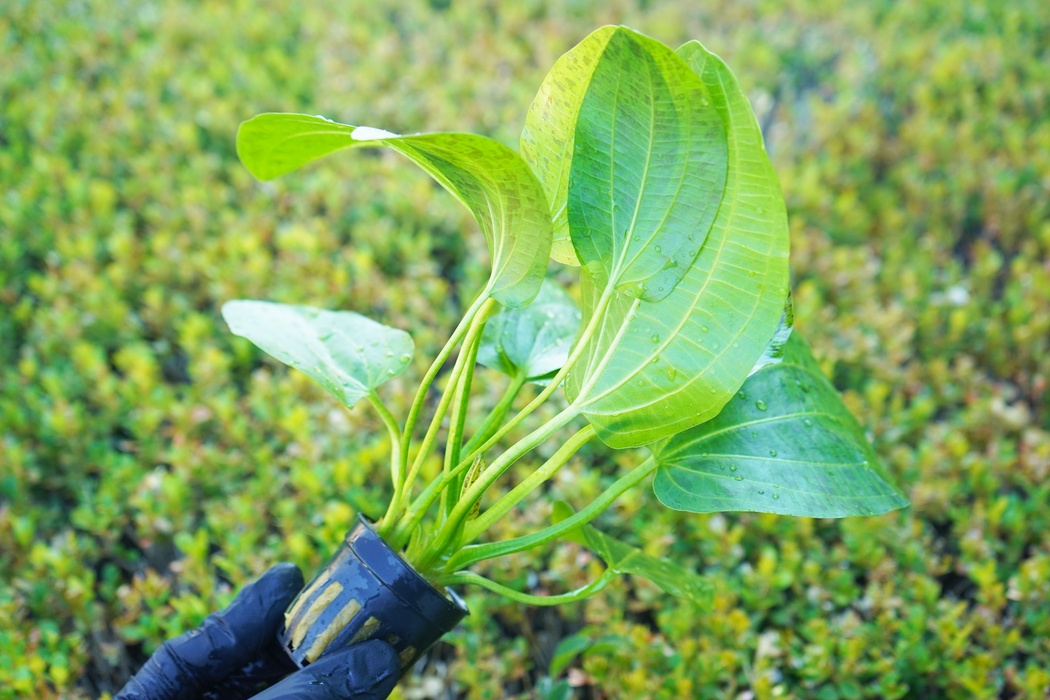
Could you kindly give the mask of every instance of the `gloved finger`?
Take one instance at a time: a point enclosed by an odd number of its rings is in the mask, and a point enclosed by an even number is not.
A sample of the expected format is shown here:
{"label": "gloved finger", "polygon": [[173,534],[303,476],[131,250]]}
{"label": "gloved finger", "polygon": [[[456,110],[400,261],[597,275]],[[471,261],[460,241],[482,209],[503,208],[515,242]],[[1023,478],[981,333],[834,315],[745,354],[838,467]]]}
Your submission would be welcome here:
{"label": "gloved finger", "polygon": [[229,675],[222,681],[210,687],[200,696],[200,700],[245,700],[293,672],[297,671],[298,667],[283,647],[278,636],[274,635],[269,643],[264,646],[256,657],[239,670]]}
{"label": "gloved finger", "polygon": [[244,587],[232,603],[222,611],[209,615],[200,626],[164,643],[113,700],[196,700],[203,690],[220,681],[255,658],[263,646],[277,634],[283,612],[303,585],[303,576],[294,564],[282,563],[271,568],[256,581]]}
{"label": "gloved finger", "polygon": [[400,676],[400,659],[392,646],[383,640],[373,640],[352,646],[320,659],[252,698],[251,700],[384,700],[392,691]]}

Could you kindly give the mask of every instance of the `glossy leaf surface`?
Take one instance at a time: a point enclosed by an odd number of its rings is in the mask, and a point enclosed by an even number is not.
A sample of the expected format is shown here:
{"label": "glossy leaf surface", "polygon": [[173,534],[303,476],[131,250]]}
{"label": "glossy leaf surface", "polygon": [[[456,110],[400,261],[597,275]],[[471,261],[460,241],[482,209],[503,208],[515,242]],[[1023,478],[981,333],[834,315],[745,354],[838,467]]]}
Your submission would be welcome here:
{"label": "glossy leaf surface", "polygon": [[488,320],[476,359],[479,363],[513,377],[523,370],[527,379],[534,380],[561,369],[566,360],[580,321],[580,311],[568,294],[554,281],[546,278],[534,303],[522,309],[505,309]]}
{"label": "glossy leaf surface", "polygon": [[546,77],[528,111],[520,142],[521,155],[530,166],[545,189],[550,206],[553,229],[553,241],[551,256],[556,261],[571,265],[580,265],[570,237],[567,209],[569,178],[574,149],[577,118],[582,101],[597,62],[616,27],[608,26],[598,29],[559,59]]}
{"label": "glossy leaf surface", "polygon": [[608,282],[627,295],[655,302],[669,295],[697,256],[719,208],[727,182],[727,138],[723,121],[706,87],[680,56],[661,43],[622,27],[612,33],[596,65],[579,110],[568,193],[568,218],[573,244],[580,261],[603,290]]}
{"label": "glossy leaf surface", "polygon": [[784,304],[783,313],[771,339],[759,359],[751,370],[749,376],[770,365],[777,364],[783,359],[787,344],[793,329],[794,317],[793,300],[789,289]]}
{"label": "glossy leaf surface", "polygon": [[223,304],[222,314],[233,333],[246,338],[263,350],[282,362],[302,371],[321,384],[346,406],[351,407],[384,382],[404,372],[408,367],[414,351],[413,341],[407,332],[386,326],[354,312],[344,311],[328,311],[306,306],[294,306],[261,301],[237,300]]}
{"label": "glossy leaf surface", "polygon": [[259,115],[241,125],[237,138],[237,152],[246,167],[259,179],[268,180],[335,152],[351,148],[387,146],[403,154],[422,168],[472,212],[486,238],[492,263],[489,293],[495,299],[508,307],[526,306],[535,297],[544,276],[551,248],[551,225],[546,197],[542,187],[525,162],[509,148],[483,136],[460,133],[441,133],[401,136],[378,129],[340,124],[318,116],[273,113]]}
{"label": "glossy leaf surface", "polygon": [[659,464],[653,488],[660,501],[673,509],[704,513],[720,511],[754,511],[813,517],[839,517],[880,514],[908,505],[905,500],[890,484],[861,428],[821,370],[806,343],[797,332],[790,337],[782,363],[761,370],[747,380],[736,397],[714,419],[650,447]]}
{"label": "glossy leaf surface", "polygon": [[[583,525],[562,536],[566,539],[584,545],[602,559],[610,569],[619,573],[640,576],[647,579],[667,593],[690,600],[704,607],[710,607],[714,589],[705,578],[671,561],[651,556],[641,550],[603,533],[591,525]],[[574,510],[566,502],[555,502],[552,520],[556,523],[574,515]]]}
{"label": "glossy leaf surface", "polygon": [[[639,446],[680,432],[714,417],[736,392],[764,352],[781,318],[788,285],[788,223],[779,183],[763,146],[761,133],[743,91],[725,64],[694,42],[679,49],[704,82],[728,130],[729,168],[723,201],[703,247],[692,267],[670,295],[656,304],[619,295],[613,299],[600,326],[566,380],[568,399],[579,402],[601,440],[616,448]],[[581,275],[583,323],[587,324],[602,292]]]}

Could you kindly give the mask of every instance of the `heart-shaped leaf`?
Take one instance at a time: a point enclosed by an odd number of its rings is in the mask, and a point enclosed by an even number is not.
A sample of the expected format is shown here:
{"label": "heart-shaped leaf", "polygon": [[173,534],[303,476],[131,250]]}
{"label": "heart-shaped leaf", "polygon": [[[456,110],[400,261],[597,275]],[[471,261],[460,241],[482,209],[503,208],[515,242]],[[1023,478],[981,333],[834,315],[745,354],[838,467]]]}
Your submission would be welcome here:
{"label": "heart-shaped leaf", "polygon": [[237,137],[237,151],[244,165],[259,179],[268,180],[335,152],[351,148],[387,146],[403,154],[422,168],[472,212],[486,238],[492,262],[492,272],[487,292],[504,306],[519,307],[528,305],[536,295],[544,276],[551,248],[551,225],[548,205],[542,187],[525,162],[509,148],[483,136],[460,133],[439,133],[401,136],[378,129],[340,124],[318,116],[268,113],[259,115],[241,124]]}
{"label": "heart-shaped leaf", "polygon": [[[617,539],[609,536],[590,525],[584,525],[561,536],[566,539],[582,544],[599,556],[609,568],[618,573],[636,575],[647,579],[667,593],[690,600],[706,608],[711,606],[713,598],[713,587],[707,579],[669,560],[654,557]],[[553,505],[552,520],[555,524],[572,516],[575,510],[562,500]]]}
{"label": "heart-shaped leaf", "polygon": [[574,302],[556,282],[546,278],[534,303],[522,309],[505,309],[488,320],[477,356],[478,363],[514,377],[523,372],[526,379],[536,380],[559,370],[565,363],[580,321],[580,311]]}
{"label": "heart-shaped leaf", "polygon": [[530,166],[545,189],[550,206],[553,229],[553,241],[551,256],[556,261],[571,265],[580,265],[570,237],[567,207],[569,179],[574,149],[577,116],[596,64],[616,27],[608,26],[598,29],[559,59],[546,77],[528,111],[520,142],[521,155]]}
{"label": "heart-shaped leaf", "polygon": [[816,362],[806,342],[795,331],[789,339],[782,362],[755,373],[716,418],[650,447],[659,464],[653,488],[660,501],[671,508],[693,512],[752,511],[824,518],[879,514],[906,506],[907,502],[892,486],[862,430]]}
{"label": "heart-shaped leaf", "polygon": [[681,57],[665,45],[621,26],[612,33],[595,67],[578,113],[568,195],[568,217],[572,240],[580,262],[588,271],[599,289],[611,284],[628,296],[655,302],[669,295],[693,263],[720,208],[727,176],[727,140],[725,127],[707,88]]}
{"label": "heart-shaped leaf", "polygon": [[414,349],[413,341],[407,332],[383,325],[354,312],[344,311],[329,311],[306,306],[294,306],[261,301],[237,300],[224,303],[221,313],[234,334],[244,337],[277,359],[302,371],[317,381],[346,406],[351,407],[387,380],[402,373],[408,368]]}
{"label": "heart-shaped leaf", "polygon": [[[566,382],[566,394],[580,406],[602,440],[616,448],[636,447],[677,433],[714,417],[739,388],[768,345],[780,319],[788,289],[788,231],[786,213],[778,181],[763,146],[761,133],[743,91],[725,64],[694,41],[679,50],[702,79],[728,130],[729,166],[724,198],[699,256],[671,294],[657,303],[616,295]],[[582,325],[589,323],[602,291],[581,274]]]}

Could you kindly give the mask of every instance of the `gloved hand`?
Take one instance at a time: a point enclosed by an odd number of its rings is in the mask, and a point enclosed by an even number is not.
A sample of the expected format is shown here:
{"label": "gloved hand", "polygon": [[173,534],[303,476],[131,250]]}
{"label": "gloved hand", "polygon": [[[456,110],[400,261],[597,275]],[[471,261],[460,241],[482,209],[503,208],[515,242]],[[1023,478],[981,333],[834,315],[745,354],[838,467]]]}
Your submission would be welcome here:
{"label": "gloved hand", "polygon": [[[277,636],[283,613],[304,584],[302,574],[294,564],[282,563],[271,568],[256,581],[244,587],[227,609],[208,616],[200,626],[164,643],[113,700],[311,700],[383,700],[390,694],[400,675],[400,661],[393,647],[384,641],[376,640],[358,644],[323,658],[299,671],[279,645]],[[286,675],[285,679],[260,693],[261,689]]]}

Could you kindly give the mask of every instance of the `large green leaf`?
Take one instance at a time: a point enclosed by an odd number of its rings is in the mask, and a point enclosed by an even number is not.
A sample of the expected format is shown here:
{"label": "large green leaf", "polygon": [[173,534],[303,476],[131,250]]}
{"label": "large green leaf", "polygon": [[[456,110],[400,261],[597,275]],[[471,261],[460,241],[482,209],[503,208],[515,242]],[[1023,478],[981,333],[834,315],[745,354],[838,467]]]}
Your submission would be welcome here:
{"label": "large green leaf", "polygon": [[[563,535],[565,539],[584,545],[601,558],[609,568],[618,573],[640,576],[649,580],[665,592],[680,597],[686,598],[704,607],[710,607],[712,603],[713,587],[707,579],[671,561],[651,556],[643,551],[607,535],[590,525],[584,525]],[[572,516],[575,512],[569,504],[559,501],[554,504],[552,520],[557,523]]]}
{"label": "large green leaf", "polygon": [[553,242],[551,257],[559,262],[571,265],[580,265],[570,237],[567,209],[567,200],[570,172],[574,149],[577,116],[595,66],[615,28],[607,26],[598,29],[559,59],[546,77],[528,111],[520,142],[521,155],[531,167],[545,189],[550,206],[553,229]]}
{"label": "large green leaf", "polygon": [[[786,214],[778,180],[763,146],[761,133],[743,91],[725,64],[694,42],[679,49],[710,91],[711,100],[728,128],[729,168],[723,201],[699,256],[671,294],[657,303],[616,295],[566,382],[568,399],[576,401],[603,441],[616,448],[636,447],[680,432],[714,417],[739,388],[768,345],[782,315],[788,288],[788,231]],[[583,326],[589,322],[602,291],[581,274]]]}
{"label": "large green leaf", "polygon": [[840,517],[879,514],[908,505],[906,501],[892,486],[861,429],[819,367],[805,341],[795,331],[789,339],[782,362],[755,373],[716,418],[650,447],[659,464],[653,487],[660,501],[671,508],[695,512],[736,511],[746,510],[814,517]]}
{"label": "large green leaf", "polygon": [[490,319],[486,326],[477,357],[478,363],[513,377],[522,372],[527,379],[535,380],[561,369],[566,360],[580,321],[580,310],[565,291],[554,280],[546,279],[533,303],[522,309],[505,309]]}
{"label": "large green leaf", "polygon": [[486,239],[492,262],[492,272],[487,292],[505,306],[525,307],[535,296],[543,279],[551,249],[551,225],[548,205],[542,187],[525,162],[509,148],[483,136],[460,133],[441,133],[401,136],[378,129],[340,124],[318,116],[267,113],[259,115],[241,124],[237,137],[237,151],[244,165],[259,179],[268,180],[335,152],[351,148],[387,146],[403,154],[426,171],[473,213]]}
{"label": "large green leaf", "polygon": [[405,371],[409,365],[414,349],[413,341],[407,332],[383,325],[354,312],[323,310],[307,306],[294,306],[261,301],[238,300],[225,303],[221,313],[234,334],[244,337],[277,359],[304,372],[320,383],[342,403],[350,407],[381,384]]}
{"label": "large green leaf", "polygon": [[705,86],[681,57],[661,43],[622,27],[613,31],[596,66],[578,113],[568,196],[568,219],[573,243],[579,259],[602,290],[610,283],[627,295],[655,302],[668,296],[696,259],[718,210],[726,183],[727,145],[723,121]]}

